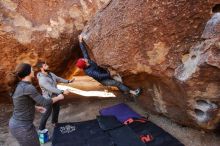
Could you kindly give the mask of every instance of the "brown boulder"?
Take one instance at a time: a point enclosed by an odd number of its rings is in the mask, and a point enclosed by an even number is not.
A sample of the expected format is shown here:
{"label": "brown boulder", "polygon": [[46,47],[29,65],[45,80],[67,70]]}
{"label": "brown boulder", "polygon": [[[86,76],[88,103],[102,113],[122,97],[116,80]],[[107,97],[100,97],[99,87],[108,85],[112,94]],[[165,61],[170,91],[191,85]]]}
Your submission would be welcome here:
{"label": "brown boulder", "polygon": [[130,0],[125,1],[121,0],[112,0],[109,4],[100,11],[83,31],[84,39],[90,48],[90,55],[98,64],[113,67],[124,79],[125,83],[134,88],[140,86],[145,90],[139,100],[141,105],[147,109],[164,115],[181,124],[193,126],[209,130],[215,129],[219,123],[220,90],[219,41],[218,39],[204,40],[201,37],[206,24],[211,17],[211,12],[215,2],[195,0],[191,1],[167,0],[160,1],[150,0],[147,1],[143,0],[136,1]]}
{"label": "brown boulder", "polygon": [[22,0],[16,1],[14,0],[0,1],[0,49],[1,47],[0,56],[0,83],[1,85],[0,92],[7,91],[7,80],[6,75],[11,72],[17,63],[22,62],[29,62],[34,66],[39,59],[47,61],[53,71],[59,74],[64,69],[67,62],[75,50],[72,50],[73,46],[77,43],[77,37],[86,23],[107,0],[98,0],[94,1],[80,0],[31,0]]}

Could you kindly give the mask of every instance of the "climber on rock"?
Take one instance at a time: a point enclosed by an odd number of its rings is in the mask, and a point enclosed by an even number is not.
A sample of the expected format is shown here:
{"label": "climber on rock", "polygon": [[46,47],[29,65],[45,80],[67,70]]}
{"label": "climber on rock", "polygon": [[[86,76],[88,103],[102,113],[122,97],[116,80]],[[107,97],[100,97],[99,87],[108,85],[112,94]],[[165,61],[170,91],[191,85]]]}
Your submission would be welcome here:
{"label": "climber on rock", "polygon": [[133,95],[133,97],[136,97],[140,95],[141,93],[141,89],[139,88],[135,90],[132,90],[130,89],[121,82],[114,79],[113,77],[115,74],[115,72],[110,72],[106,69],[103,68],[99,66],[93,61],[90,58],[87,52],[87,48],[82,36],[83,35],[79,35],[79,38],[80,48],[82,52],[84,58],[81,58],[77,60],[76,66],[79,68],[84,70],[85,74],[93,78],[100,83],[105,86],[114,86],[116,87],[122,92],[129,97],[129,94]]}

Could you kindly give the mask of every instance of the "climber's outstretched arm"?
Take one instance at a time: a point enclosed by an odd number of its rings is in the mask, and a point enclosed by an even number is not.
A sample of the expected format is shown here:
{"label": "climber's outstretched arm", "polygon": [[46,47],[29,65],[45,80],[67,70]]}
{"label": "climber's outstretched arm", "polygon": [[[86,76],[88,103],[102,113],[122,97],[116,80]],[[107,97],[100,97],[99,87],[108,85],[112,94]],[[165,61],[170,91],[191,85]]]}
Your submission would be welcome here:
{"label": "climber's outstretched arm", "polygon": [[79,35],[79,38],[80,48],[82,52],[84,58],[90,60],[90,58],[87,51],[87,46],[83,40],[83,39],[81,35]]}

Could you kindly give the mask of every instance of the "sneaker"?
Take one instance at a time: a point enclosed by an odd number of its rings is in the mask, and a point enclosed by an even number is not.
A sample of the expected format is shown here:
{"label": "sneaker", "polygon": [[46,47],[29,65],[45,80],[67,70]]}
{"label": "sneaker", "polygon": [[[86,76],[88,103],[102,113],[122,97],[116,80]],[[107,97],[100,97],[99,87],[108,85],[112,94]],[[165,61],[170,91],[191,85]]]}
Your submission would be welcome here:
{"label": "sneaker", "polygon": [[135,92],[134,96],[138,97],[139,96],[141,95],[142,91],[142,90],[143,89],[139,88],[135,90]]}
{"label": "sneaker", "polygon": [[40,143],[43,144],[47,143],[50,139],[49,136],[48,129],[43,129],[45,130],[39,130],[38,133]]}

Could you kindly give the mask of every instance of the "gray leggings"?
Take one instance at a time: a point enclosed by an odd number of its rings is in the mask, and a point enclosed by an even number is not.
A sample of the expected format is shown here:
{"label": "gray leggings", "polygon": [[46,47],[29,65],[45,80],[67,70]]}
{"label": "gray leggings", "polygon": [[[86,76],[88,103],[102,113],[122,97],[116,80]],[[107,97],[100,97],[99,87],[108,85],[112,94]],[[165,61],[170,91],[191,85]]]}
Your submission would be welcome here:
{"label": "gray leggings", "polygon": [[40,146],[40,145],[37,132],[33,124],[29,125],[20,127],[16,127],[12,126],[9,125],[9,129],[11,133],[16,139],[20,145],[21,146]]}
{"label": "gray leggings", "polygon": [[129,88],[120,82],[113,79],[106,79],[99,82],[105,86],[113,86],[117,87],[120,91],[126,94],[128,94],[130,90]]}

